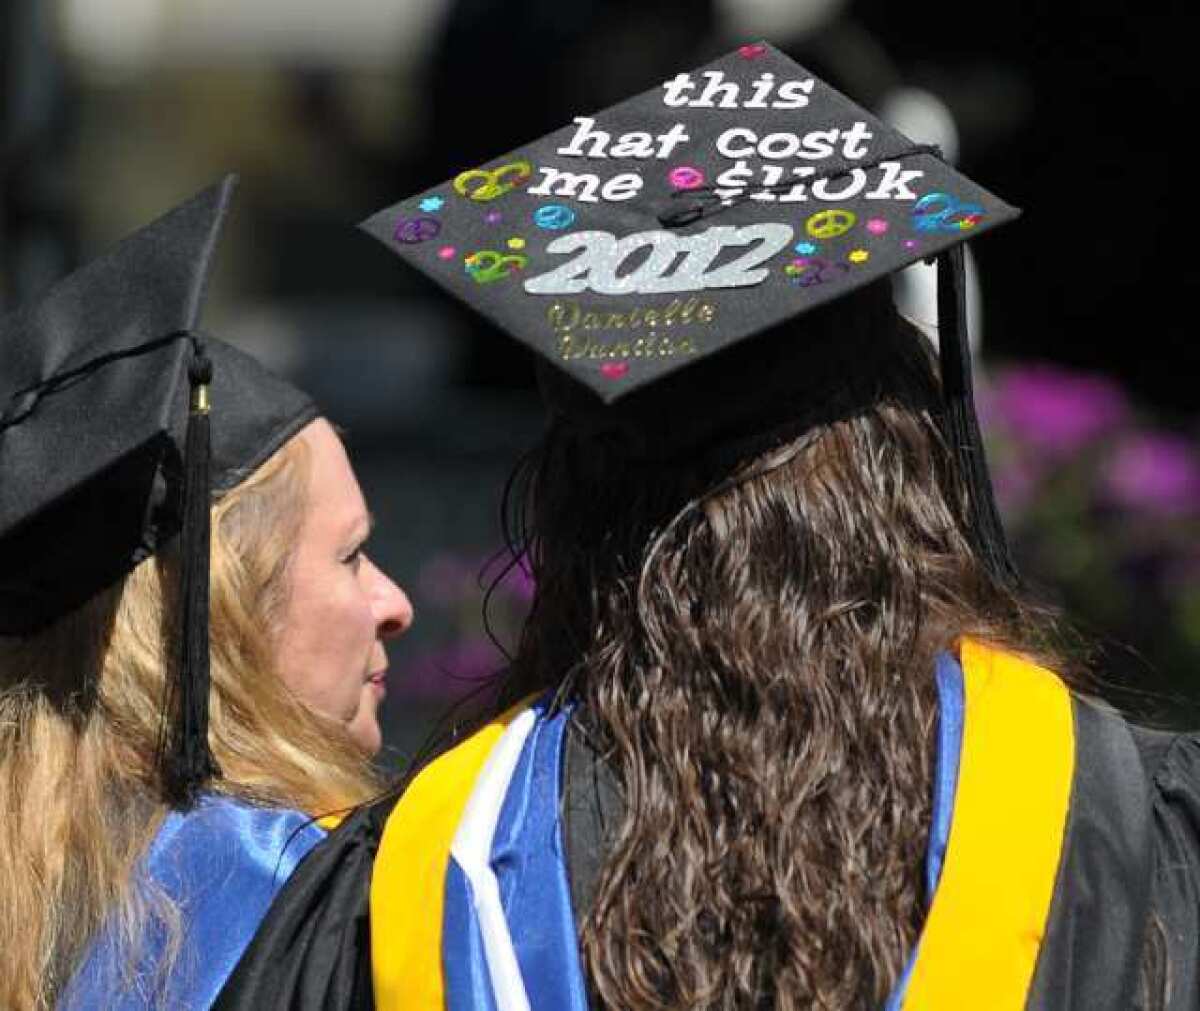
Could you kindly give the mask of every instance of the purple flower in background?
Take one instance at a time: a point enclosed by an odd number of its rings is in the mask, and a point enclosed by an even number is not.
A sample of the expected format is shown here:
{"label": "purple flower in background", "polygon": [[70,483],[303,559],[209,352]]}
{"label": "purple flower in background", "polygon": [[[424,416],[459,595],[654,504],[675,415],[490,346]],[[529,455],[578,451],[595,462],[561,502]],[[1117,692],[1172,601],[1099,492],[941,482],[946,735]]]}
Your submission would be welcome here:
{"label": "purple flower in background", "polygon": [[1180,515],[1200,512],[1200,454],[1192,443],[1180,436],[1166,433],[1144,432],[1125,438],[1116,446],[1103,478],[1104,489],[1112,501],[1127,508],[1163,515]]}
{"label": "purple flower in background", "polygon": [[522,555],[506,576],[505,584],[520,601],[528,603],[533,600],[535,588],[535,581],[526,556]]}
{"label": "purple flower in background", "polygon": [[481,599],[484,591],[498,577],[502,576],[497,589],[526,604],[533,599],[534,579],[524,557],[514,563],[511,555],[502,552],[487,557],[450,553],[443,553],[435,556],[423,565],[418,575],[418,586],[424,599],[438,606],[450,608]]}
{"label": "purple flower in background", "polygon": [[1035,498],[1040,486],[1043,469],[1022,454],[1014,452],[990,457],[992,482],[997,502],[1003,514],[1017,514],[1025,510]]}
{"label": "purple flower in background", "polygon": [[534,593],[534,581],[526,555],[515,558],[507,552],[500,552],[487,559],[481,566],[480,570],[485,586],[500,578],[496,588],[523,603],[532,601]]}
{"label": "purple flower in background", "polygon": [[403,694],[413,697],[455,699],[465,694],[468,690],[497,672],[505,663],[504,657],[491,641],[483,637],[470,637],[452,643],[446,647],[429,652],[414,659],[403,673],[401,685]]}
{"label": "purple flower in background", "polygon": [[442,606],[453,606],[477,589],[478,563],[452,553],[443,553],[433,557],[421,567],[418,577],[418,585],[422,596],[430,602]]}
{"label": "purple flower in background", "polygon": [[1013,368],[999,373],[980,399],[986,419],[993,419],[1019,440],[1052,456],[1066,456],[1126,421],[1130,414],[1130,407],[1124,391],[1115,383],[1104,377],[1076,372],[1054,366],[1040,364]]}
{"label": "purple flower in background", "polygon": [[492,642],[487,630],[510,649],[519,637],[519,629],[533,595],[533,580],[526,560],[501,551],[486,555],[474,550],[446,551],[432,557],[421,567],[417,580],[422,605],[429,605],[426,614],[433,643],[413,655],[400,682],[401,694],[409,697],[448,700],[460,698],[491,678],[506,662],[502,649]]}

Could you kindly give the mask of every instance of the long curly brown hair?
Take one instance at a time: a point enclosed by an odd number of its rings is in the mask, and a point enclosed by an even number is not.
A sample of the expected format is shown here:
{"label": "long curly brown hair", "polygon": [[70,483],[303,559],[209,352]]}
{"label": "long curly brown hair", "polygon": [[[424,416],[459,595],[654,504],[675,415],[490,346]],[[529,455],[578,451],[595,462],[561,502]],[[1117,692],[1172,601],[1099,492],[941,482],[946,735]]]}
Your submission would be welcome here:
{"label": "long curly brown hair", "polygon": [[[660,389],[626,411],[561,415],[509,485],[510,530],[533,568],[538,591],[511,670],[510,694],[555,687],[559,701],[572,699],[624,792],[624,814],[607,853],[580,941],[594,1004],[612,1009],[850,1009],[882,1006],[916,940],[926,904],[921,875],[930,817],[937,697],[932,672],[936,654],[967,634],[1068,670],[1056,646],[1055,616],[989,576],[969,544],[964,491],[937,429],[938,385],[925,341],[888,306],[885,311],[825,311],[800,334],[782,333],[756,341],[753,362],[728,356],[696,367],[682,394]],[[723,430],[705,409],[756,377],[780,387]]]}

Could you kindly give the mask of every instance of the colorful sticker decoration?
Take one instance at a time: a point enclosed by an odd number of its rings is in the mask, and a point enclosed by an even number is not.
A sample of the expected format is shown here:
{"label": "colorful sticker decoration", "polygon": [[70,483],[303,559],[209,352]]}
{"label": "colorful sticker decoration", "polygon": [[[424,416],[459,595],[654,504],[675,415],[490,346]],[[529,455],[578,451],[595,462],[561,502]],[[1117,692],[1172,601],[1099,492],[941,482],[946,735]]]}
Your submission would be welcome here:
{"label": "colorful sticker decoration", "polygon": [[671,170],[668,174],[668,180],[672,187],[678,190],[692,190],[701,187],[705,181],[705,177],[702,171],[692,166],[682,165]]}
{"label": "colorful sticker decoration", "polygon": [[857,265],[867,262],[870,257],[869,251],[860,248],[851,251],[847,257],[850,262]]}
{"label": "colorful sticker decoration", "polygon": [[421,243],[437,236],[441,230],[441,223],[437,218],[423,217],[401,217],[397,222],[394,233],[394,237],[397,242],[408,244]]}
{"label": "colorful sticker decoration", "polygon": [[419,205],[419,209],[426,213],[436,213],[442,208],[445,202],[444,198],[440,196],[431,196],[423,199]]}
{"label": "colorful sticker decoration", "polygon": [[764,55],[767,51],[766,44],[758,43],[741,46],[738,50],[738,55],[745,59],[750,60],[757,59]]}
{"label": "colorful sticker decoration", "polygon": [[872,218],[866,222],[866,228],[869,233],[876,236],[880,236],[886,234],[889,229],[889,225],[886,220],[879,218]]}
{"label": "colorful sticker decoration", "polygon": [[506,244],[509,249],[516,250],[520,250],[524,248],[526,244],[526,239],[519,237],[512,237],[508,239]]}
{"label": "colorful sticker decoration", "polygon": [[524,185],[531,178],[533,167],[528,160],[521,159],[492,170],[471,169],[459,174],[453,181],[453,189],[461,195],[475,201],[489,201],[502,196],[519,186]]}
{"label": "colorful sticker decoration", "polygon": [[806,220],[805,229],[807,234],[813,238],[822,239],[834,238],[843,235],[853,228],[857,220],[856,214],[848,210],[839,208],[831,208],[816,212]]}
{"label": "colorful sticker decoration", "polygon": [[601,374],[607,378],[613,380],[619,379],[626,375],[629,370],[629,366],[627,362],[605,362],[600,367]]}
{"label": "colorful sticker decoration", "polygon": [[951,233],[965,231],[975,227],[985,215],[985,210],[981,205],[961,201],[949,194],[942,192],[935,192],[924,195],[914,206],[912,212],[914,228],[922,232],[946,232]]}
{"label": "colorful sticker decoration", "polygon": [[533,215],[534,222],[539,228],[555,231],[566,229],[572,225],[576,218],[575,212],[568,206],[560,204],[548,204],[538,208]]}
{"label": "colorful sticker decoration", "polygon": [[454,258],[457,252],[456,247],[448,245],[441,247],[438,251],[438,257],[443,260],[450,260]]}
{"label": "colorful sticker decoration", "polygon": [[480,250],[468,255],[464,260],[466,272],[477,284],[489,284],[506,278],[516,271],[523,269],[528,264],[528,259],[525,255],[515,254],[505,255],[492,250]]}
{"label": "colorful sticker decoration", "polygon": [[903,247],[907,250],[916,250],[919,246],[919,242],[914,239],[908,239],[903,242]]}
{"label": "colorful sticker decoration", "polygon": [[811,287],[837,280],[848,272],[850,268],[846,263],[832,262],[819,257],[795,259],[783,269],[792,283],[802,287]]}
{"label": "colorful sticker decoration", "polygon": [[815,243],[803,241],[796,244],[793,248],[795,252],[804,256],[810,256],[816,254],[819,248]]}
{"label": "colorful sticker decoration", "polygon": [[484,217],[485,222],[490,225],[494,225],[500,223],[503,217],[502,212],[492,209]]}

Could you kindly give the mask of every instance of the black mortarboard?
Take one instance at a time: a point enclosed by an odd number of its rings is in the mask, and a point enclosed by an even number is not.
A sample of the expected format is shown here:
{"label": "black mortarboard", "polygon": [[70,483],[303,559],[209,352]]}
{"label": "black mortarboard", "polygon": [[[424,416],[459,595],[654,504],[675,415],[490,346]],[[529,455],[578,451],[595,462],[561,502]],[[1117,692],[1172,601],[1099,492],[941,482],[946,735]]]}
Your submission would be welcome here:
{"label": "black mortarboard", "polygon": [[[769,45],[757,42],[595,115],[578,117],[564,128],[371,216],[362,227],[609,405],[692,364],[736,346],[752,357],[755,343],[745,340],[923,259],[937,258],[944,432],[963,469],[973,503],[973,531],[982,554],[998,577],[1014,576],[993,500],[974,412],[964,306],[962,242],[1016,216],[1017,212],[945,163],[935,148],[913,143]],[[754,399],[753,388],[730,393]]]}
{"label": "black mortarboard", "polygon": [[214,768],[207,746],[209,509],[211,497],[236,485],[317,414],[312,400],[234,348],[200,333],[197,327],[214,251],[236,182],[232,175],[150,224],[59,283],[37,303],[0,320],[0,635],[25,635],[35,632],[119,579],[182,532],[178,668],[165,703],[164,784],[169,801],[185,807]]}

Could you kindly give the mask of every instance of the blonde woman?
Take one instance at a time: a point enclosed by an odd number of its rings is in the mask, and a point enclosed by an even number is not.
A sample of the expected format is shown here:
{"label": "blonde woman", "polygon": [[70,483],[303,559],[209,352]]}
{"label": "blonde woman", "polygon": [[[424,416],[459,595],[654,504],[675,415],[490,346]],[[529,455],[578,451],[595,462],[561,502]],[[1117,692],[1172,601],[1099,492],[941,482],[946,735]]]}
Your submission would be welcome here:
{"label": "blonde woman", "polygon": [[372,521],[339,438],[308,398],[225,345],[197,337],[195,322],[213,247],[233,188],[228,179],[149,226],[53,289],[43,302],[0,323],[0,807],[0,1005],[6,1009],[208,1007],[245,948],[276,891],[324,835],[329,816],[369,798],[379,788],[369,761],[381,744],[376,712],[386,679],[385,640],[405,631],[413,617],[407,597],[363,553]]}

